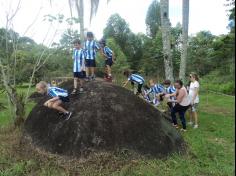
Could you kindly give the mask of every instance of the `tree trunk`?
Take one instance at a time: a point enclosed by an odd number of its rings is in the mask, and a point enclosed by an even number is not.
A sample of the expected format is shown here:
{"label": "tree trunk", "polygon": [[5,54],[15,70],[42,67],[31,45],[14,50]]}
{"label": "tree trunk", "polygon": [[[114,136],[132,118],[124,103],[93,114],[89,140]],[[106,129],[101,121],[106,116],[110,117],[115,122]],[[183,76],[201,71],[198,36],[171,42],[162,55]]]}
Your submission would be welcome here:
{"label": "tree trunk", "polygon": [[164,58],[165,72],[165,78],[168,79],[173,82],[174,81],[173,72],[173,66],[171,52],[170,35],[170,29],[169,12],[168,14],[169,8],[169,0],[162,0],[160,1],[161,13],[161,27],[162,33],[163,51]]}
{"label": "tree trunk", "polygon": [[81,42],[84,42],[84,37],[85,39],[84,34],[84,4],[83,0],[78,0],[74,1],[76,2],[76,7],[78,15],[78,16],[80,23],[80,38]]}
{"label": "tree trunk", "polygon": [[186,71],[187,59],[187,55],[188,39],[188,32],[189,16],[189,0],[183,0],[182,11],[182,43],[181,57],[180,68],[179,75],[180,79],[181,79],[185,82]]}

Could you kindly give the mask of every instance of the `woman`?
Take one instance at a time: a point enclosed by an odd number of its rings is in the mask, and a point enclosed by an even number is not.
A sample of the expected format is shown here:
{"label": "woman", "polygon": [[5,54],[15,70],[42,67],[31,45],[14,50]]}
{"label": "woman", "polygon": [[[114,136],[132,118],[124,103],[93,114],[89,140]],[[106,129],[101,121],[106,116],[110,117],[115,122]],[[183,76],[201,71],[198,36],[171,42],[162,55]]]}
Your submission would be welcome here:
{"label": "woman", "polygon": [[169,102],[176,103],[176,105],[171,109],[171,113],[172,121],[174,127],[178,128],[177,120],[176,115],[177,111],[179,113],[179,117],[180,117],[182,123],[182,127],[181,131],[186,131],[186,126],[185,113],[187,110],[190,104],[190,101],[188,96],[187,89],[183,86],[183,82],[180,80],[176,80],[178,81],[175,81],[174,85],[176,89],[176,92],[172,94],[168,94],[167,97],[174,96],[177,98],[175,99],[169,100]]}
{"label": "woman", "polygon": [[191,84],[190,82],[189,91],[189,95],[191,103],[190,114],[190,120],[189,124],[192,125],[193,123],[193,118],[194,120],[194,128],[198,128],[198,120],[197,109],[199,102],[199,86],[200,86],[198,81],[199,81],[198,75],[195,73],[191,73],[189,79],[190,77]]}

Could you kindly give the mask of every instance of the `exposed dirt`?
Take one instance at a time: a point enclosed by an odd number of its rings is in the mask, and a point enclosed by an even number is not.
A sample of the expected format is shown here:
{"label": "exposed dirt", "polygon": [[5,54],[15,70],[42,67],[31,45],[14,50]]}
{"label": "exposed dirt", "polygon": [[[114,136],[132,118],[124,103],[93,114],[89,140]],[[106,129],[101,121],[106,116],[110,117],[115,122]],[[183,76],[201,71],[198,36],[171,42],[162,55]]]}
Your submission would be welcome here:
{"label": "exposed dirt", "polygon": [[[173,152],[180,152],[184,151],[186,146],[181,136],[162,115],[159,111],[141,99],[136,96],[131,92],[121,87],[99,80],[86,83],[84,87],[85,91],[83,94],[75,95],[70,95],[70,102],[65,104],[66,108],[73,112],[72,118],[67,121],[60,117],[58,113],[54,110],[49,109],[43,106],[43,102],[49,98],[47,97],[40,98],[37,105],[33,109],[26,120],[25,125],[25,129],[26,135],[30,137],[34,145],[35,145],[49,152],[78,157],[82,156],[86,156],[92,152],[115,151],[122,151],[126,150],[133,151],[140,154],[150,155],[155,157],[166,156]],[[73,88],[73,80],[60,84],[60,87],[64,88],[71,92]]]}

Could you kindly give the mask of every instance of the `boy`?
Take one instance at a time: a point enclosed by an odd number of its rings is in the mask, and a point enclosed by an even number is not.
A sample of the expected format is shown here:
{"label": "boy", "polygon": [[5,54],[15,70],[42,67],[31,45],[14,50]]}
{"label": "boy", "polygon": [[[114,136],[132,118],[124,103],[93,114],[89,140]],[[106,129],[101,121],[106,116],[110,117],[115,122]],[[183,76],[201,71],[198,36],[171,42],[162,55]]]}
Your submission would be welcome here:
{"label": "boy", "polygon": [[95,79],[95,74],[96,60],[95,62],[96,56],[96,52],[100,49],[97,43],[94,39],[94,36],[92,32],[87,32],[87,42],[86,40],[84,48],[86,52],[86,61],[85,59],[86,65],[86,81],[93,80]]}
{"label": "boy", "polygon": [[112,81],[111,67],[114,62],[114,60],[115,60],[113,51],[107,46],[106,45],[106,41],[103,39],[102,38],[99,42],[99,43],[101,47],[101,52],[105,59],[105,79],[108,81]]}
{"label": "boy", "polygon": [[[176,92],[176,90],[174,86],[172,84],[171,86],[171,81],[169,80],[165,80],[163,84],[165,88],[165,93],[162,95],[171,94],[172,94]],[[170,109],[174,107],[175,105],[175,103],[173,102],[168,102],[167,105],[168,105]],[[175,100],[175,97],[171,96],[173,97],[169,97],[169,100]]]}
{"label": "boy", "polygon": [[149,92],[148,93],[148,94],[153,93],[154,95],[153,104],[156,106],[158,106],[163,99],[162,100],[162,96],[161,96],[164,91],[164,87],[160,84],[155,83],[153,79],[150,79],[149,82],[150,88],[151,88]]}
{"label": "boy", "polygon": [[65,116],[65,120],[71,119],[70,118],[73,112],[68,112],[70,111],[66,110],[61,106],[63,102],[69,102],[69,99],[67,90],[62,89],[57,87],[49,87],[49,86],[46,82],[42,81],[41,81],[37,84],[36,85],[36,89],[38,93],[42,94],[46,94],[52,97],[52,98],[45,102],[44,105],[45,106],[52,109],[58,110],[61,115]]}
{"label": "boy", "polygon": [[123,87],[127,87],[126,86],[130,80],[132,87],[132,89],[134,89],[134,85],[135,83],[138,84],[138,89],[136,95],[138,95],[142,94],[142,87],[145,81],[143,77],[137,74],[131,74],[131,72],[127,70],[128,71],[124,71],[123,75],[124,73],[124,77],[125,76],[128,78],[126,82],[124,82]]}
{"label": "boy", "polygon": [[150,95],[147,93],[150,91],[150,87],[149,89],[148,85],[144,85],[143,96],[146,101],[150,103],[152,102],[151,99]]}
{"label": "boy", "polygon": [[83,78],[84,79],[86,75],[85,70],[85,56],[84,52],[81,47],[81,43],[79,39],[75,39],[73,42],[74,46],[73,57],[72,57],[74,60],[73,70],[74,80],[74,88],[71,94],[76,94],[78,89],[78,81],[80,86],[79,92],[82,93],[83,91],[83,86],[84,82]]}

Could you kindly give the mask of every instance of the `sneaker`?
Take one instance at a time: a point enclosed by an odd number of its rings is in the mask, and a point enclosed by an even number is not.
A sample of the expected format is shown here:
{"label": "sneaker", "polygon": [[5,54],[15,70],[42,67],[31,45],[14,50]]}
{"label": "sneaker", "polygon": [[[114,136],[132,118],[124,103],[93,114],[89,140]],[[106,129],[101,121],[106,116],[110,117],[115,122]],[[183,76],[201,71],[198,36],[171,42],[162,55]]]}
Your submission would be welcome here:
{"label": "sneaker", "polygon": [[189,121],[191,122],[188,122],[188,125],[193,125],[193,122]]}
{"label": "sneaker", "polygon": [[85,90],[81,87],[79,90],[79,93],[83,93],[84,91]]}
{"label": "sneaker", "polygon": [[72,89],[74,90],[70,93],[73,95],[77,93],[77,89]]}
{"label": "sneaker", "polygon": [[188,130],[182,128],[182,129],[179,130],[185,132]]}
{"label": "sneaker", "polygon": [[95,80],[95,75],[94,75],[90,77],[90,80]]}
{"label": "sneaker", "polygon": [[173,124],[172,122],[172,126],[176,128],[177,130],[179,128],[177,124]]}
{"label": "sneaker", "polygon": [[64,115],[64,113],[63,112],[59,112],[59,117],[63,117]]}
{"label": "sneaker", "polygon": [[198,128],[198,125],[194,125],[193,129],[194,127],[194,129]]}
{"label": "sneaker", "polygon": [[87,82],[90,80],[89,77],[86,77],[84,80]]}
{"label": "sneaker", "polygon": [[65,120],[69,120],[71,118],[72,112],[68,112],[66,115],[66,116]]}

